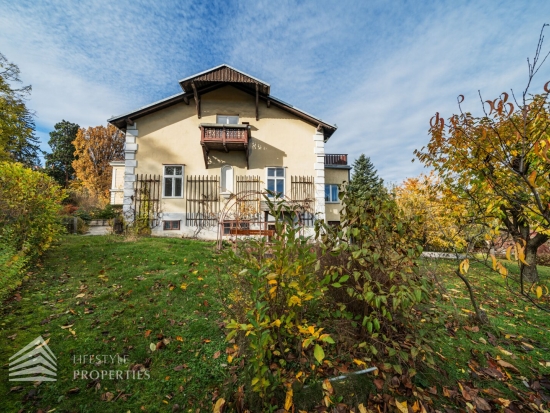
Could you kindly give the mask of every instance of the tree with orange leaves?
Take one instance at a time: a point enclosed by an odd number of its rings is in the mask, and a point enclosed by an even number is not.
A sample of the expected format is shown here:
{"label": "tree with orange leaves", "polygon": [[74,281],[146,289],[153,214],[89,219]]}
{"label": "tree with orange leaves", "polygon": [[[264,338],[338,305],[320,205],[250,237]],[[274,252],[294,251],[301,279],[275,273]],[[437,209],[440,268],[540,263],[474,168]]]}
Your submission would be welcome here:
{"label": "tree with orange leaves", "polygon": [[529,88],[535,75],[546,59],[541,53],[543,37],[541,32],[534,59],[528,61],[529,73],[527,86],[520,97],[504,92],[496,99],[483,102],[483,115],[475,118],[471,113],[462,111],[463,94],[458,97],[459,113],[451,116],[447,121],[437,113],[432,119],[430,125],[431,140],[427,146],[414,153],[427,166],[433,168],[442,179],[445,185],[467,208],[472,217],[487,222],[492,219],[498,220],[500,227],[513,237],[520,266],[521,289],[524,293],[524,282],[536,283],[539,278],[536,266],[537,248],[550,239],[550,158],[548,154],[550,147],[550,81],[544,85],[544,93],[530,95]]}
{"label": "tree with orange leaves", "polygon": [[106,204],[109,198],[109,190],[111,186],[112,170],[109,164],[111,161],[123,159],[124,155],[124,145],[125,139],[124,134],[112,125],[106,127],[102,126],[83,128],[79,129],[77,136],[74,142],[76,159],[72,165],[74,169],[78,183],[87,189]]}

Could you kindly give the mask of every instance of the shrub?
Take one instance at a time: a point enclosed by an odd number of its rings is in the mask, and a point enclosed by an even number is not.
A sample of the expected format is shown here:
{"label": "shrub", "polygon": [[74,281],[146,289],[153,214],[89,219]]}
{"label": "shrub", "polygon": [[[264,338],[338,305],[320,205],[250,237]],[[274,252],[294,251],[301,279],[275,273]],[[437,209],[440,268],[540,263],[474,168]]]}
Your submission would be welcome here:
{"label": "shrub", "polygon": [[7,281],[21,275],[27,263],[34,259],[50,247],[55,239],[64,229],[58,214],[62,210],[61,202],[65,196],[65,192],[48,175],[23,167],[20,163],[0,162],[0,244],[2,248],[0,252],[0,274],[3,278],[0,284],[0,295],[5,293],[9,288],[16,286],[17,282]]}
{"label": "shrub", "polygon": [[423,359],[432,364],[431,350],[418,335],[418,322],[414,308],[428,297],[429,290],[426,281],[416,274],[416,260],[422,252],[416,232],[416,223],[403,219],[396,203],[391,197],[368,193],[357,195],[345,193],[343,200],[344,208],[341,214],[341,225],[335,228],[319,223],[317,229],[320,236],[323,255],[324,282],[329,284],[328,295],[332,297],[337,309],[334,316],[348,320],[360,338],[357,347],[363,349],[365,359],[376,358],[387,363],[392,360],[392,367],[398,374],[402,374],[403,366],[414,366],[417,360]]}
{"label": "shrub", "polygon": [[[325,348],[335,341],[318,326],[319,307],[326,288],[320,283],[316,274],[317,256],[310,239],[300,235],[300,227],[296,225],[294,210],[279,201],[268,201],[270,212],[277,220],[275,224],[276,234],[269,244],[266,239],[248,239],[238,242],[236,251],[228,251],[227,258],[232,267],[231,284],[235,286],[230,296],[233,318],[226,324],[229,330],[228,341],[236,337],[242,345],[242,352],[245,357],[250,388],[262,401],[265,408],[269,406],[273,396],[284,389],[284,385],[289,385],[298,377],[305,378],[316,372],[311,366],[321,364],[325,356]],[[257,401],[251,404],[258,406]]]}

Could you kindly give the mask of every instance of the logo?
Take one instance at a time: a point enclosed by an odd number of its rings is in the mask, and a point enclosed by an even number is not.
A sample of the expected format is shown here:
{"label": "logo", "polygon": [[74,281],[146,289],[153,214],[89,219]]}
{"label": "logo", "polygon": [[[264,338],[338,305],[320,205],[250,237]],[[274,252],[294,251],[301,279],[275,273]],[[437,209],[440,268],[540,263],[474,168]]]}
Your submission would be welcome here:
{"label": "logo", "polygon": [[49,348],[46,341],[40,336],[39,336],[9,359],[9,381],[56,381],[57,370],[56,365],[56,357]]}

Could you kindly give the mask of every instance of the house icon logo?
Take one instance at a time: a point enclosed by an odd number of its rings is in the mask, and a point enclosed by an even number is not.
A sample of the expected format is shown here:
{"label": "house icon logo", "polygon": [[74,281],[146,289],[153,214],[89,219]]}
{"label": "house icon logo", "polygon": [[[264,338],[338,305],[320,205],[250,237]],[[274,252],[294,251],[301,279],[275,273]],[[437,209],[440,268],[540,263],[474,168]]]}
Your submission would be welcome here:
{"label": "house icon logo", "polygon": [[18,352],[9,358],[9,381],[56,381],[57,372],[56,363],[56,357],[49,348],[46,341],[40,336],[39,336]]}

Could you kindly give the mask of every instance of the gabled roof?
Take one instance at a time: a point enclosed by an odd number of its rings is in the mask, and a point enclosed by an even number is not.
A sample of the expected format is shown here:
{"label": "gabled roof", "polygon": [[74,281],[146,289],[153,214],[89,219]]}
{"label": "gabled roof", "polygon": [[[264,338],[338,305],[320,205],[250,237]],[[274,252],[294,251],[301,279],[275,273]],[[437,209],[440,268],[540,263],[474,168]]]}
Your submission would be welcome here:
{"label": "gabled roof", "polygon": [[297,116],[307,122],[314,125],[323,130],[326,141],[336,131],[337,127],[326,122],[271,95],[269,84],[225,64],[223,64],[183,79],[178,82],[184,91],[124,114],[112,117],[106,121],[121,129],[126,129],[127,124],[131,124],[139,118],[181,102],[188,104],[190,99],[226,85],[231,85],[266,102],[268,107],[272,104]]}

